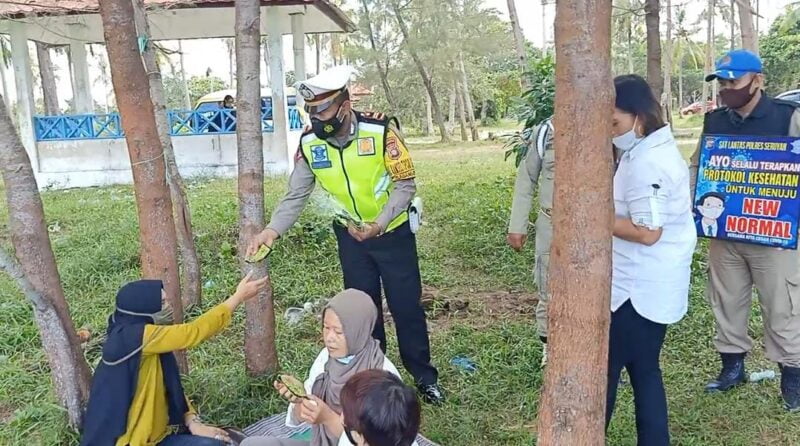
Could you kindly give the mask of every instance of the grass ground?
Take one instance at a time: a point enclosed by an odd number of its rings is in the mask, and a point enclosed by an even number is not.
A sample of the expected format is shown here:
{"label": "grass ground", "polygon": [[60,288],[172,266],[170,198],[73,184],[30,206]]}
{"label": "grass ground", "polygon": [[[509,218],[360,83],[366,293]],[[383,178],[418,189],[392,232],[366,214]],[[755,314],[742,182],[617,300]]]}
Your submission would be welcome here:
{"label": "grass ground", "polygon": [[[456,144],[413,147],[420,192],[426,203],[427,223],[419,237],[422,273],[429,308],[433,353],[450,400],[442,408],[424,407],[423,433],[444,446],[534,445],[537,407],[542,376],[539,366],[541,347],[535,335],[532,310],[536,298],[531,283],[532,247],[517,255],[503,245],[514,173],[512,164],[503,162],[500,144]],[[703,383],[717,371],[717,360],[711,344],[713,319],[702,297],[704,258],[701,252],[697,257],[689,316],[670,328],[662,360],[675,445],[800,445],[800,418],[782,412],[777,381],[748,385],[729,395],[703,395]],[[131,187],[46,192],[43,196],[52,240],[75,325],[102,331],[117,287],[138,276],[137,222]],[[63,414],[51,394],[48,371],[28,304],[6,276],[0,276],[0,435],[1,445],[75,445],[77,437],[66,429]],[[285,407],[271,389],[270,378],[249,378],[244,374],[242,350],[243,315],[240,311],[229,330],[190,353],[191,370],[185,387],[207,420],[221,424],[245,425]],[[331,296],[342,286],[333,235],[314,203],[272,256],[272,275],[279,315],[288,307]],[[237,233],[235,182],[230,180],[193,181],[189,191],[205,284],[203,309],[194,309],[192,317],[220,301],[233,290],[239,276],[234,258]],[[310,318],[292,327],[279,320],[278,341],[282,370],[302,376],[320,347],[317,322]],[[610,445],[635,445],[635,432],[631,388],[625,385],[620,392],[615,419],[608,434]],[[449,364],[456,355],[467,355],[477,363],[479,371],[467,375]],[[273,206],[285,187],[283,179],[271,179],[266,184],[268,209]],[[758,348],[749,360],[749,369],[773,368]],[[750,333],[761,343],[760,318],[755,310]],[[7,234],[7,209],[0,206],[0,235]],[[390,357],[399,364],[394,341],[390,341]],[[97,352],[87,354],[94,365]]]}

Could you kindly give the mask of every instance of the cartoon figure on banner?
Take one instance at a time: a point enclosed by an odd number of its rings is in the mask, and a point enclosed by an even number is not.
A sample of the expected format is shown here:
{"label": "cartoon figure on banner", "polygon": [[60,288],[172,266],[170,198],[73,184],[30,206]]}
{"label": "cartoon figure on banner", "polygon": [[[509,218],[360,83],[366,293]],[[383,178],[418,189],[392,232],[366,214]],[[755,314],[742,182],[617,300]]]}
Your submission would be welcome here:
{"label": "cartoon figure on banner", "polygon": [[698,231],[698,235],[702,235],[708,237],[716,237],[719,232],[719,224],[718,220],[723,214],[725,210],[725,198],[723,194],[716,192],[710,192],[703,195],[697,203],[696,212],[696,223]]}

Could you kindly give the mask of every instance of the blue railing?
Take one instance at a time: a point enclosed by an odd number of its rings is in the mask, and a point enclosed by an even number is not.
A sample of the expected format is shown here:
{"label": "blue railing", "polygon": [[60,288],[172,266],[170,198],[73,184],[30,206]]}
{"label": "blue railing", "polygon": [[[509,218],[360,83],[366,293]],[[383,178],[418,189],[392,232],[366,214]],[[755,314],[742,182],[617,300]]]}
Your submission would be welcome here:
{"label": "blue railing", "polygon": [[[118,113],[102,114],[69,115],[55,116],[34,116],[34,123],[35,132],[37,141],[100,139],[124,138],[124,134]],[[188,111],[167,111],[171,136],[181,136],[219,134],[228,134],[236,132],[236,111],[232,109],[219,109],[203,111],[192,110]],[[304,127],[297,107],[289,107],[288,112],[289,126],[290,130],[299,130]],[[264,107],[262,111],[262,132],[272,132],[274,128],[271,107]]]}

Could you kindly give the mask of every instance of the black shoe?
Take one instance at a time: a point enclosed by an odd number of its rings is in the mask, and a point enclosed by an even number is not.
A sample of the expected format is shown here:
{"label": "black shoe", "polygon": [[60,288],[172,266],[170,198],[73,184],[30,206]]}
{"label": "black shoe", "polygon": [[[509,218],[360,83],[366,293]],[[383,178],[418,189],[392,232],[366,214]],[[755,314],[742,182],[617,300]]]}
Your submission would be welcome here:
{"label": "black shoe", "polygon": [[800,368],[794,367],[784,366],[782,367],[781,382],[781,393],[784,400],[784,407],[790,412],[796,412],[800,411]]}
{"label": "black shoe", "polygon": [[722,369],[717,379],[708,383],[705,388],[707,393],[724,392],[742,384],[746,381],[745,364],[744,360],[747,353],[728,354],[730,353],[720,353],[722,364]]}
{"label": "black shoe", "polygon": [[437,405],[441,405],[445,400],[442,390],[438,384],[431,384],[429,385],[418,385],[417,388],[422,397],[423,401],[429,404]]}

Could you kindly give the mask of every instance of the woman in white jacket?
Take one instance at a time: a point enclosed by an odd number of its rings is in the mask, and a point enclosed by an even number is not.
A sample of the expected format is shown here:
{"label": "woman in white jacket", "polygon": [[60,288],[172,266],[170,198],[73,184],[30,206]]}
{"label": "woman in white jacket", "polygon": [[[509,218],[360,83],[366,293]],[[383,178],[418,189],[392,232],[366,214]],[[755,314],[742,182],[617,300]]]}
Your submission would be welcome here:
{"label": "woman in white jacket", "polygon": [[611,316],[607,406],[607,425],[612,416],[620,374],[623,367],[627,369],[634,392],[638,444],[650,446],[669,445],[668,412],[659,359],[668,324],[677,323],[687,313],[691,263],[696,241],[688,168],[678,149],[670,128],[663,120],[660,104],[644,79],[634,74],[615,78],[616,100],[613,116],[613,143],[621,153],[613,188],[615,215],[613,238]]}

